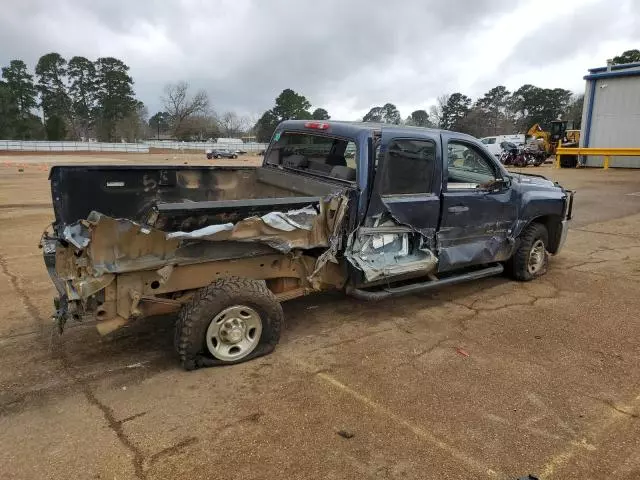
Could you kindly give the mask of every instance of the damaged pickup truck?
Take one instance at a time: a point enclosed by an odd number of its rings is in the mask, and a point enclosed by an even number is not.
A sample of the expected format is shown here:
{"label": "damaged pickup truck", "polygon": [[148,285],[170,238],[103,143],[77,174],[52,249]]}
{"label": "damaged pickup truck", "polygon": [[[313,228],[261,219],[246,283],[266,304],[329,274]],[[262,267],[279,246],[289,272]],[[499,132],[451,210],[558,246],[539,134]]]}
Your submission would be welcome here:
{"label": "damaged pickup truck", "polygon": [[378,300],[508,272],[516,280],[527,281],[546,272],[549,253],[557,254],[565,241],[574,193],[539,176],[510,173],[473,137],[446,131],[385,125],[338,122],[286,121],[277,127],[261,168],[190,166],[55,166],[50,174],[55,220],[41,240],[46,266],[58,292],[55,317],[60,331],[67,321],[96,321],[98,330],[105,335],[139,318],[177,313],[175,345],[184,369],[246,361],[272,351],[279,339],[284,317],[280,302],[318,291],[336,289],[363,300]]}

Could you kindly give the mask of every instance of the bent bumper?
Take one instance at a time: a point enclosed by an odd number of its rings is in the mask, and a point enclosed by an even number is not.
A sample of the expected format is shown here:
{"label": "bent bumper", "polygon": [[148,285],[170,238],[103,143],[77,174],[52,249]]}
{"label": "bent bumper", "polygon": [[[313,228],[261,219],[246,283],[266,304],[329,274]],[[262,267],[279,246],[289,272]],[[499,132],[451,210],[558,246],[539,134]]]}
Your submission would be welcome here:
{"label": "bent bumper", "polygon": [[575,190],[566,190],[567,196],[564,214],[565,220],[571,220],[572,218],[573,201],[574,201]]}
{"label": "bent bumper", "polygon": [[559,236],[557,246],[554,253],[555,254],[559,253],[563,246],[566,240],[569,226],[569,222],[572,218],[573,203],[574,199],[575,191],[573,190],[565,190],[567,196],[565,202],[565,206],[563,214],[564,219],[561,222],[561,224]]}
{"label": "bent bumper", "polygon": [[564,245],[564,244],[566,240],[568,231],[569,223],[567,219],[561,221],[561,230],[557,248],[554,254],[558,254]]}

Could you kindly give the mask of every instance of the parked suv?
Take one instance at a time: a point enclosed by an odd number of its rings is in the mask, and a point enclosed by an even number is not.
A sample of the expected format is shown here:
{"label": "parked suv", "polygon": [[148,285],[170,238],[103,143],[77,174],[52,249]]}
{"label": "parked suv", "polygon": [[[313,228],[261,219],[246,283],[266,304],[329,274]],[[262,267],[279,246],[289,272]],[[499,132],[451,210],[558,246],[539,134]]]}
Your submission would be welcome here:
{"label": "parked suv", "polygon": [[224,158],[228,158],[233,159],[238,158],[238,154],[232,151],[224,149],[215,149],[211,150],[207,150],[206,155],[207,159],[211,159],[215,158],[217,159]]}

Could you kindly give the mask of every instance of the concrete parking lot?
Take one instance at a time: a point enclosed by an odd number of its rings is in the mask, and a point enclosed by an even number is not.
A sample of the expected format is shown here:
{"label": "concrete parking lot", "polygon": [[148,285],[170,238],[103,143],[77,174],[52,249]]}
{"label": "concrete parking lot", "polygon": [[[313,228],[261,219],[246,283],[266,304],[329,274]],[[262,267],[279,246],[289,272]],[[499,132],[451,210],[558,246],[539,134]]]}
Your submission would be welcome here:
{"label": "concrete parking lot", "polygon": [[526,170],[546,175],[577,191],[572,228],[564,252],[551,259],[548,275],[529,283],[516,283],[500,277],[371,305],[335,293],[309,297],[285,304],[286,328],[276,353],[238,366],[184,372],[173,352],[172,318],[148,319],[104,339],[90,326],[72,326],[60,337],[52,331],[50,317],[54,293],[37,246],[40,235],[52,218],[46,168],[51,161],[196,162],[200,157],[136,156],[78,158],[10,157],[0,159],[0,477],[10,479],[274,479],[402,478],[407,479],[515,479],[531,474],[543,479],[640,479],[640,170],[556,170],[549,166]]}

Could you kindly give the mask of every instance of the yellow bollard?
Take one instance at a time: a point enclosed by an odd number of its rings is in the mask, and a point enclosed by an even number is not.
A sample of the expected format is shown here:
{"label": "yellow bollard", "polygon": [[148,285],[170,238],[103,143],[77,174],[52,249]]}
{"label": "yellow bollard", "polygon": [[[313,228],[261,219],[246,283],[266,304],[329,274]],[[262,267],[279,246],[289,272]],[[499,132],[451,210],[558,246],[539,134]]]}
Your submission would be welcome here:
{"label": "yellow bollard", "polygon": [[555,153],[555,160],[556,158],[555,164],[555,168],[560,168],[560,160],[561,154],[560,156],[557,152],[558,149],[562,148],[562,139],[559,139],[559,140],[554,153]]}
{"label": "yellow bollard", "polygon": [[603,168],[606,169],[610,168],[609,167],[610,156],[604,156]]}

